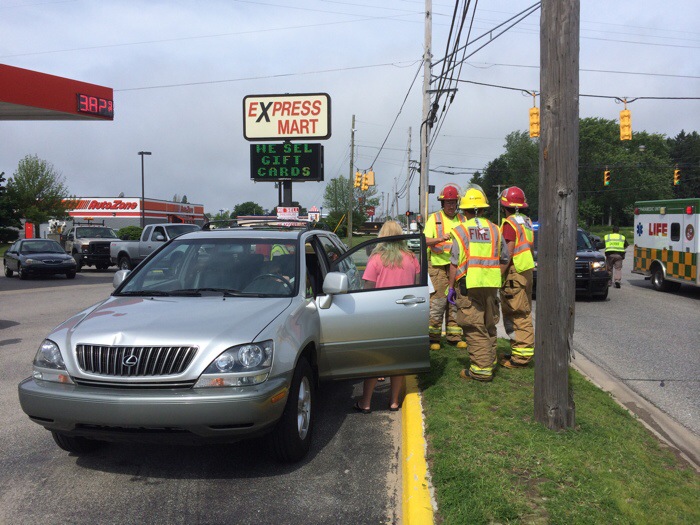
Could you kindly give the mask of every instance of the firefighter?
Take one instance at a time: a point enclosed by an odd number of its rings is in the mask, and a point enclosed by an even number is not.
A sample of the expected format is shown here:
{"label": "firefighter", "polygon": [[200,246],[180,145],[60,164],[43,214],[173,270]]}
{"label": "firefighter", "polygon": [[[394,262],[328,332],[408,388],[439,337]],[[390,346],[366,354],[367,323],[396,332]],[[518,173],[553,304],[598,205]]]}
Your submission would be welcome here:
{"label": "firefighter", "polygon": [[628,244],[623,234],[619,234],[619,225],[613,225],[613,232],[604,236],[606,261],[607,268],[613,278],[616,289],[621,287],[622,266],[625,255],[625,250]]}
{"label": "firefighter", "polygon": [[502,282],[501,265],[503,257],[507,257],[507,248],[503,243],[499,228],[489,220],[479,216],[481,210],[489,207],[485,192],[477,185],[470,185],[459,203],[467,221],[452,230],[453,246],[451,250],[448,301],[457,306],[457,320],[463,331],[470,355],[470,367],[460,372],[460,377],[485,382],[492,380],[496,364],[497,326],[499,319],[499,311],[497,294]]}
{"label": "firefighter", "polygon": [[447,294],[450,260],[450,251],[452,244],[450,233],[454,227],[465,221],[464,216],[458,212],[458,206],[461,190],[456,184],[448,184],[440,192],[438,199],[441,204],[441,210],[430,215],[424,229],[429,256],[429,275],[435,291],[430,294],[429,338],[431,350],[440,350],[443,320],[446,328],[446,339],[449,343],[461,348],[467,347],[462,338],[462,331],[459,327],[456,320],[456,307],[447,302]]}
{"label": "firefighter", "polygon": [[520,212],[528,207],[524,192],[515,185],[502,191],[499,201],[505,213],[501,226],[501,234],[508,249],[509,257],[502,269],[504,281],[500,296],[504,326],[510,338],[511,353],[504,356],[499,362],[503,367],[511,369],[526,367],[533,357],[535,337],[532,319],[533,270],[534,266],[533,248],[534,236],[532,223],[529,217]]}

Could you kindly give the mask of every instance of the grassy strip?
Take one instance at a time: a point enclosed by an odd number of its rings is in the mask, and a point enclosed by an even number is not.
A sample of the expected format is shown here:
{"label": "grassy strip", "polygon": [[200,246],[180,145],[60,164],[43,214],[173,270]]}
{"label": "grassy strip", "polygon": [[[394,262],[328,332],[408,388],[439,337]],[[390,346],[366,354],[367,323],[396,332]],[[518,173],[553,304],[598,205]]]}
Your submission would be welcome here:
{"label": "grassy strip", "polygon": [[[499,369],[493,382],[484,384],[462,380],[458,371],[468,366],[468,352],[445,345],[440,352],[431,352],[431,372],[420,378],[425,413],[429,464],[438,506],[436,517],[437,523],[452,524],[504,523],[591,524],[625,523],[632,524],[700,523],[700,508],[697,503],[700,492],[700,478],[695,471],[662,446],[633,416],[616,404],[612,398],[574,371],[569,370],[576,408],[576,428],[561,432],[550,431],[533,419],[534,366],[524,370]],[[499,339],[499,354],[507,350],[507,342]]]}

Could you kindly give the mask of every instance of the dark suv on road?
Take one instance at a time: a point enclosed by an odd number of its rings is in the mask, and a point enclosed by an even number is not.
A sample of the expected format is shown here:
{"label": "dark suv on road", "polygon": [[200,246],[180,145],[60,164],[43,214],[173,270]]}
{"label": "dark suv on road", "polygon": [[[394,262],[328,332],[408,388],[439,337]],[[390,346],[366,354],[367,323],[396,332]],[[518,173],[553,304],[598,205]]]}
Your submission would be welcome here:
{"label": "dark suv on road", "polygon": [[[575,285],[576,295],[603,300],[607,299],[610,275],[607,269],[605,255],[599,251],[605,245],[599,241],[595,246],[587,232],[578,228],[576,234],[577,246],[575,268]],[[534,239],[534,253],[535,261],[533,291],[533,297],[536,293],[537,277],[537,252],[539,228],[535,224]]]}

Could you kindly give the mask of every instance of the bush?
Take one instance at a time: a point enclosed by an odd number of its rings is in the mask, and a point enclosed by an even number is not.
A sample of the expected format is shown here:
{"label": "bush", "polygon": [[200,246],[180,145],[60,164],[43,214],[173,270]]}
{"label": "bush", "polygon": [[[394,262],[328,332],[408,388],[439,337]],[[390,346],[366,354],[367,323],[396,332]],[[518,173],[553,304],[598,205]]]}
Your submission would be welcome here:
{"label": "bush", "polygon": [[19,230],[14,228],[10,228],[0,227],[0,244],[11,243],[15,241],[19,238]]}
{"label": "bush", "polygon": [[137,226],[130,226],[119,229],[117,232],[118,238],[125,240],[139,240],[141,236],[143,229]]}

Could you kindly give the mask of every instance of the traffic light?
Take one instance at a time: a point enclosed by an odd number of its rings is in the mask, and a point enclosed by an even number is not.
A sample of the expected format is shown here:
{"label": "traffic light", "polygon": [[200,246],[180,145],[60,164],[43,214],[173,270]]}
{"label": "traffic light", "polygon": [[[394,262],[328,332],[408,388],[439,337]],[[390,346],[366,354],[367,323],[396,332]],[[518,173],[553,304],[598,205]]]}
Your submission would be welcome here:
{"label": "traffic light", "polygon": [[406,211],[405,214],[408,218],[409,217],[412,215],[412,212],[410,211]]}
{"label": "traffic light", "polygon": [[370,169],[366,174],[367,178],[367,185],[370,186],[374,186],[375,184],[374,172]]}
{"label": "traffic light", "polygon": [[631,112],[625,108],[624,110],[620,111],[620,140],[632,140],[631,116]]}
{"label": "traffic light", "polygon": [[604,186],[609,186],[610,184],[610,171],[606,170],[604,172]]}
{"label": "traffic light", "polygon": [[354,187],[357,188],[361,186],[362,176],[362,175],[359,170],[357,171],[356,171],[354,183]]}
{"label": "traffic light", "polygon": [[532,107],[529,111],[529,120],[530,124],[529,129],[529,136],[532,138],[540,136],[540,110],[536,107]]}
{"label": "traffic light", "polygon": [[680,171],[679,169],[675,169],[674,171],[673,180],[673,184],[674,186],[678,186],[680,183]]}
{"label": "traffic light", "polygon": [[362,174],[362,179],[360,189],[363,191],[367,191],[369,187],[369,178],[367,173]]}

